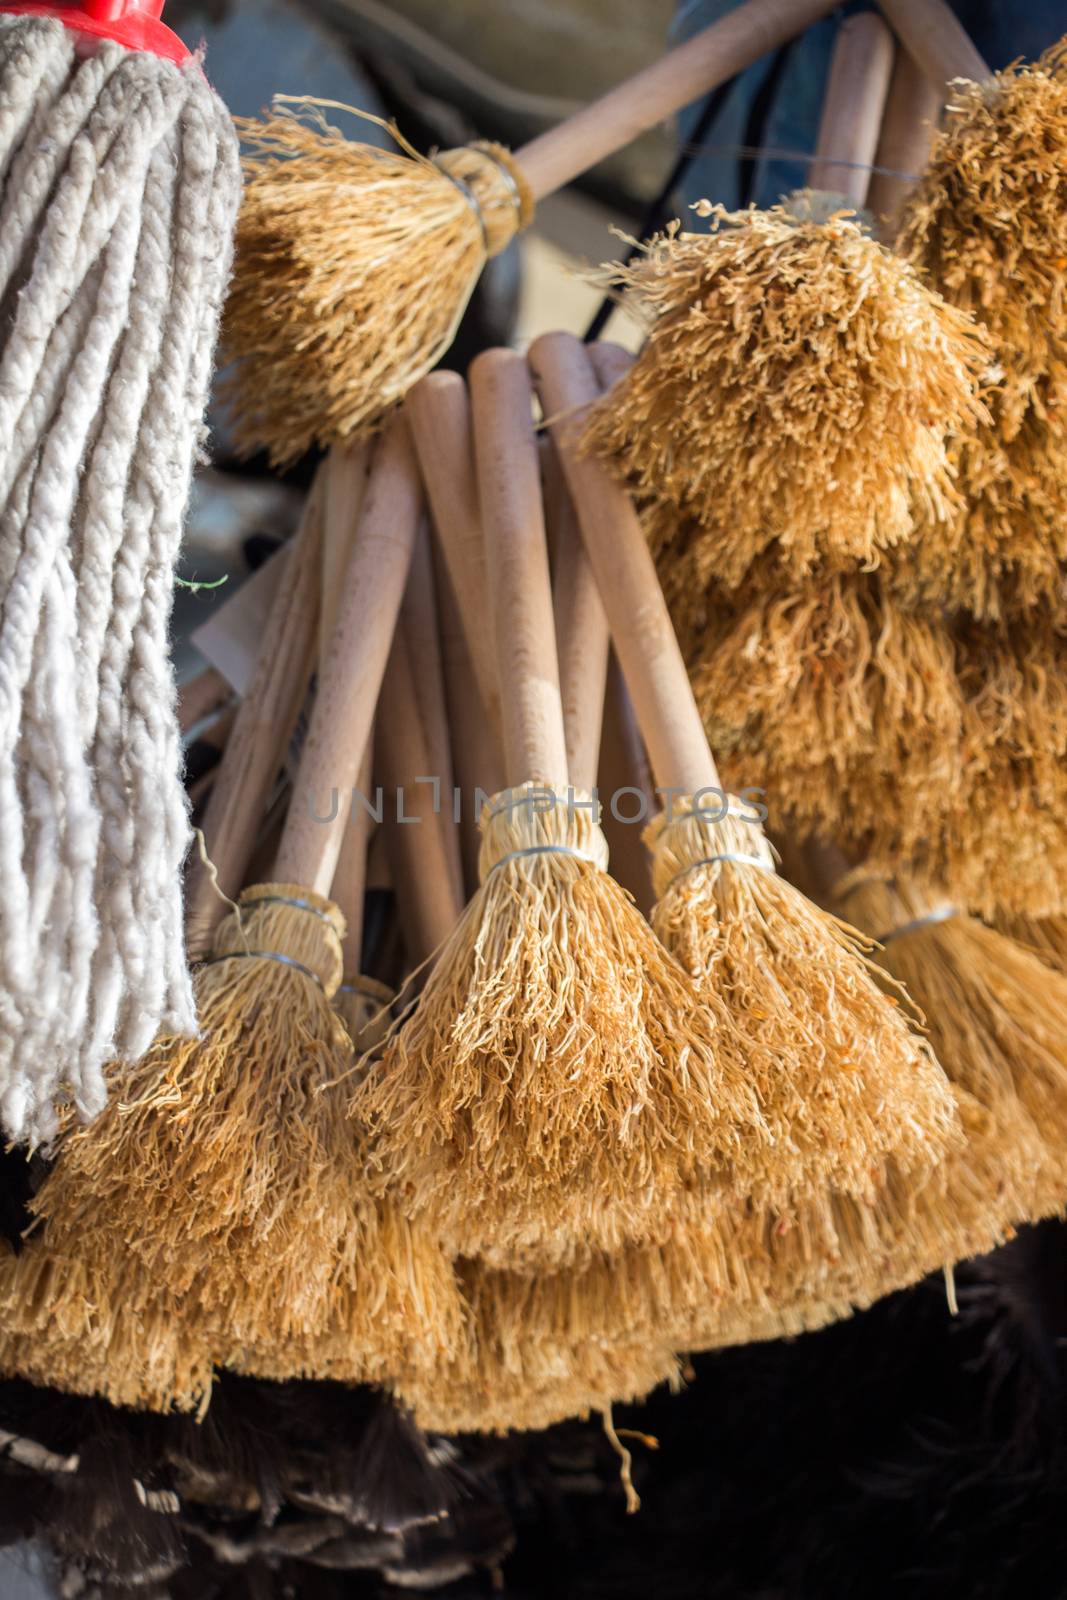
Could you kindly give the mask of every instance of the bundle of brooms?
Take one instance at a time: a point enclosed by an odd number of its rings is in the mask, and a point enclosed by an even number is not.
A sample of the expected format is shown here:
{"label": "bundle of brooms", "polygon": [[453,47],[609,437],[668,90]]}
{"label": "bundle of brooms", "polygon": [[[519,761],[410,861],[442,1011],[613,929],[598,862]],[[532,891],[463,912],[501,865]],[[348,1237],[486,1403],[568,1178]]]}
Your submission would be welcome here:
{"label": "bundle of brooms", "polygon": [[[202,1403],[216,1363],[277,1377],[301,1374],[388,1382],[424,1423],[441,1429],[532,1427],[638,1395],[681,1372],[674,1351],[803,1332],[995,1241],[1040,1204],[1023,1179],[1045,1158],[1003,1093],[951,1070],[951,1090],[895,995],[883,993],[858,935],[818,911],[779,877],[754,813],[722,792],[631,507],[593,464],[576,456],[573,433],[599,384],[577,343],[558,337],[539,343],[532,358],[574,506],[552,485],[556,611],[553,619],[529,380],[519,357],[493,351],[472,371],[474,452],[490,582],[496,587],[502,726],[523,744],[534,828],[500,842],[491,799],[484,818],[486,874],[507,892],[474,899],[483,944],[450,930],[459,908],[457,830],[426,813],[419,828],[397,828],[397,878],[428,891],[405,896],[410,951],[437,955],[423,995],[387,1041],[383,1060],[361,1059],[353,1123],[339,1115],[354,1059],[325,1002],[342,969],[336,911],[324,933],[295,942],[271,917],[322,922],[310,855],[292,860],[293,844],[337,777],[356,783],[383,674],[378,730],[403,733],[391,756],[394,786],[428,768],[442,730],[423,727],[411,661],[428,646],[410,568],[420,507],[403,423],[378,445],[346,577],[336,644],[327,651],[282,850],[294,883],[243,892],[243,925],[224,919],[204,979],[221,966],[279,968],[274,989],[233,977],[206,995],[207,1040],[183,1058],[162,1042],[155,1081],[124,1082],[111,1121],[71,1136],[34,1204],[43,1225],[5,1272],[5,1365],[29,1376],[153,1407]],[[606,674],[607,628],[591,580],[591,557],[668,809],[651,828],[660,944],[596,863],[570,853],[597,839],[588,803]],[[690,1018],[714,1017],[706,1037],[672,1071],[691,1090],[701,1067],[715,1142],[697,1145],[681,1098],[664,1124],[655,1058],[647,1060],[643,1110],[613,1123],[610,1043],[622,1032],[589,1039],[590,1022],[619,1015],[604,975],[626,994],[630,1034],[684,993]],[[316,851],[350,863],[339,884],[358,918],[363,838],[342,819],[314,823]],[[556,1141],[551,1103],[539,1110],[540,1145],[526,1138],[519,1113],[564,1070],[560,1040],[579,1050],[557,1088],[571,1142]],[[480,1215],[493,1191],[472,1161],[482,1116],[507,1167],[498,1210]],[[688,1160],[673,1169],[638,1141],[645,1115],[689,1141]],[[225,1209],[216,1156],[246,1144],[241,1213]],[[444,410],[460,421],[466,393],[451,380],[420,397],[427,436]],[[291,617],[287,653],[315,629],[314,612],[281,597],[277,614]],[[428,1087],[407,1075],[427,1028],[440,1046]],[[615,1160],[624,1181],[637,1160],[650,1175],[637,1205],[603,1172]],[[271,674],[272,640],[242,716],[255,726]],[[318,1202],[317,1174],[349,1213],[343,1237]],[[371,640],[352,620],[356,593],[383,608]],[[321,567],[310,520],[294,554],[297,597],[305,561]],[[528,1025],[526,1063],[489,1031]],[[1055,1051],[1032,1101],[1056,1110]],[[604,1128],[596,1165],[573,1161],[574,1144]],[[272,1018],[279,1036],[251,1067],[245,1051]],[[421,1107],[429,1093],[447,1110],[447,1146]],[[350,756],[336,750],[339,704],[355,725]],[[472,500],[457,456],[445,500]],[[382,1173],[376,1179],[361,1155],[364,1118]],[[532,885],[544,920],[528,948]],[[408,1124],[392,1119],[398,1096],[417,1107]],[[488,981],[482,951],[505,939]],[[241,1028],[212,1007],[241,1002]],[[328,726],[332,768],[314,762]],[[581,931],[598,897],[611,914]],[[408,583],[407,627],[392,631]],[[276,893],[303,906],[255,907]],[[370,536],[388,526],[395,541],[383,551]],[[321,989],[289,963],[320,969]],[[1040,1205],[1059,1204],[1046,1174]],[[643,1036],[663,1051],[665,1024]],[[551,757],[535,746],[556,728]],[[259,772],[281,760],[281,737]]]}
{"label": "bundle of brooms", "polygon": [[[581,1288],[557,1275],[532,1285],[521,1316],[601,1339],[612,1326],[677,1331],[678,1343],[696,1346],[801,1330],[913,1280],[931,1269],[993,1246],[1017,1224],[1063,1203],[1049,1155],[1027,1114],[1005,1090],[1006,1066],[993,1084],[951,1046],[950,1019],[936,1033],[945,1050],[966,1143],[926,1177],[907,1173],[895,1156],[888,1162],[879,1191],[861,1202],[841,1189],[809,1194],[791,1210],[746,1211],[712,1219],[681,1207],[673,1240],[656,1251],[630,1251],[624,1262],[594,1261]],[[695,839],[671,842],[672,822],[660,817],[650,831],[661,901],[653,920],[692,971],[715,971],[720,981],[731,972],[728,949],[720,949],[732,900],[721,900],[722,922],[698,935],[691,897],[709,880],[721,895],[763,885],[772,860],[758,851],[743,811],[712,822],[710,818],[685,820]],[[650,651],[649,574],[635,518],[592,463],[565,455],[586,538],[614,618],[631,635],[630,650]],[[1055,1048],[1057,998],[1042,1012],[1019,981],[1004,979],[998,1000],[1020,1043],[1020,1057],[1043,1041],[1047,1071],[1036,1093],[1055,1106],[1059,1096],[1060,1055]],[[532,356],[550,414],[571,418],[595,395],[577,349],[558,337],[535,345]],[[630,682],[655,764],[669,702]],[[681,897],[675,881],[679,871],[692,886]],[[751,1014],[767,1016],[767,992]],[[626,670],[625,636],[615,635]],[[1004,949],[1019,962],[1026,966],[1025,952]],[[679,686],[669,714],[678,717]],[[633,563],[629,582],[619,576]],[[1040,965],[1031,961],[1030,984]]]}
{"label": "bundle of brooms", "polygon": [[[880,305],[866,283],[842,317],[825,262],[802,281],[785,252],[789,217],[751,213],[704,240],[685,234],[660,240],[622,280],[653,313],[647,347],[632,372],[594,413],[588,439],[647,493],[646,526],[705,716],[730,781],[772,787],[784,812],[891,873],[902,860],[913,877],[980,913],[1046,914],[1062,906],[1062,724],[1056,693],[1059,647],[1050,576],[1042,605],[1017,632],[945,616],[945,606],[967,604],[982,620],[1038,593],[1020,580],[1029,536],[1033,567],[1059,573],[1054,541],[1003,496],[996,526],[1017,528],[1015,556],[992,549],[988,532],[965,537],[969,517],[985,515],[967,459],[994,462],[1017,448],[1018,484],[1042,493],[1030,466],[1038,412],[1043,472],[1058,477],[1058,428],[1041,386],[1055,385],[1058,304],[1045,243],[1063,223],[1049,152],[1057,143],[1058,54],[992,81],[946,7],[911,0],[888,8],[936,82],[967,72],[984,81],[954,98],[949,125],[905,221],[906,266],[852,229],[852,250],[876,253],[879,271],[905,273],[920,296],[919,267],[972,356],[956,410],[940,412],[938,488],[922,481],[923,450],[895,448],[935,414],[924,404],[877,437],[886,416],[876,363],[892,343],[881,337],[869,360],[863,323]],[[879,67],[872,33],[866,70],[839,72],[848,45],[842,28],[824,115],[824,143],[855,98],[870,98]],[[747,410],[750,366],[765,374],[769,400],[759,415]],[[1009,233],[1021,266],[1018,298],[998,242]],[[805,225],[828,254],[843,223]],[[1013,444],[1022,395],[1028,397],[1030,443]],[[827,314],[802,336],[806,301],[798,283]],[[916,364],[931,382],[940,368],[928,345]],[[886,367],[892,405],[907,407],[906,390]],[[798,339],[793,366],[784,369],[783,329]],[[870,134],[866,149],[852,143],[861,168],[875,148]],[[958,561],[971,562],[971,578],[953,578]],[[1003,185],[1013,200],[996,212]]]}

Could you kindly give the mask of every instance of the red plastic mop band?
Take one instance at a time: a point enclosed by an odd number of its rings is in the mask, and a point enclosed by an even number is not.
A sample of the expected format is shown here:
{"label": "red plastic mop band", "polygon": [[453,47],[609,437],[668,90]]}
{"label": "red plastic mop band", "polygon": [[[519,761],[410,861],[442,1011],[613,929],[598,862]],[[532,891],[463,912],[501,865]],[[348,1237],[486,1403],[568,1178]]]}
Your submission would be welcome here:
{"label": "red plastic mop band", "polygon": [[0,4],[0,14],[27,16],[45,16],[55,18],[71,29],[91,38],[110,39],[130,49],[150,52],[177,64],[183,64],[192,54],[179,37],[161,21],[164,0],[81,0],[76,4],[67,5],[36,0],[23,0],[23,4]]}

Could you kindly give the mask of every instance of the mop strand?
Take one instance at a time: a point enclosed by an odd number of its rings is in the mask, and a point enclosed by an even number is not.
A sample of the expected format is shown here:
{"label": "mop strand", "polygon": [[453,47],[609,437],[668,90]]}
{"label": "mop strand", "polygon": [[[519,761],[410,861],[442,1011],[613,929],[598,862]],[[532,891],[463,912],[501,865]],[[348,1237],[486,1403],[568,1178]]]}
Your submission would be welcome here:
{"label": "mop strand", "polygon": [[108,41],[83,58],[76,35],[53,19],[0,17],[0,622],[0,1018],[0,1120],[12,1138],[42,1140],[55,1130],[54,1097],[70,1098],[84,1118],[105,1104],[104,1063],[141,1056],[160,1029],[189,1034],[196,1021],[184,947],[180,868],[190,837],[167,639],[173,580],[193,460],[202,443],[204,406],[239,194],[236,142],[229,119],[194,60],[182,67]]}

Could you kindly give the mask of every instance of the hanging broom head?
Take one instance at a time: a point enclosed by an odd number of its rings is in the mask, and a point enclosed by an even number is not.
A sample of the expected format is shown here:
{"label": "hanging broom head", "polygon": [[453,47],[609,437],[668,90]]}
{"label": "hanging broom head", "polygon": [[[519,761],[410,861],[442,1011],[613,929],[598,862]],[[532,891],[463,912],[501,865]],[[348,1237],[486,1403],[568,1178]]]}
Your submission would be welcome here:
{"label": "hanging broom head", "polygon": [[349,140],[325,121],[325,111],[349,108],[300,99],[261,121],[238,120],[246,151],[244,200],[237,231],[237,259],[224,327],[224,350],[237,363],[229,394],[236,411],[238,441],[248,452],[264,447],[276,464],[290,463],[316,444],[324,447],[372,430],[415,382],[433,368],[448,348],[487,259],[499,253],[532,216],[532,199],[521,172],[503,146],[485,142],[423,158],[390,126],[397,152]]}
{"label": "hanging broom head", "polygon": [[848,1302],[824,1305],[792,1303],[794,1292],[763,1245],[763,1225],[745,1208],[727,1205],[709,1206],[695,1197],[682,1205],[669,1236],[656,1247],[630,1247],[616,1255],[596,1254],[578,1270],[525,1274],[465,1268],[477,1284],[476,1299],[491,1322],[497,1347],[509,1368],[563,1350],[574,1352],[576,1361],[585,1353],[651,1349],[660,1344],[688,1352],[718,1344],[756,1342],[807,1330],[849,1314]]}
{"label": "hanging broom head", "polygon": [[54,1250],[39,1233],[19,1255],[0,1259],[0,1371],[67,1393],[98,1396],[119,1407],[165,1412],[170,1410],[197,1411],[208,1404],[212,1383],[213,1352],[201,1329],[189,1325],[180,1302],[155,1285],[134,1257],[112,1246],[110,1254]]}
{"label": "hanging broom head", "polygon": [[1062,563],[1067,557],[1067,466],[1060,409],[1067,375],[1063,338],[1063,264],[1067,259],[1067,217],[1061,200],[1062,154],[1067,142],[1067,51],[1062,41],[1032,65],[1014,64],[984,83],[955,83],[944,126],[922,178],[910,197],[901,226],[897,250],[956,307],[973,314],[988,332],[1000,382],[991,399],[992,421],[964,431],[955,447],[960,495],[943,523],[935,526],[924,516],[914,566],[909,556],[901,562],[900,585],[924,599],[963,608],[985,619],[1024,610],[1043,600],[1063,601]]}
{"label": "hanging broom head", "polygon": [[318,1092],[351,1064],[351,1043],[329,1001],[341,978],[341,920],[331,903],[292,884],[266,884],[243,893],[239,908],[218,929],[213,956],[197,975],[202,1034],[198,1040],[163,1039],[114,1086],[111,1107],[92,1127],[73,1133],[33,1204],[37,1215],[47,1220],[52,1247],[97,1257],[122,1240],[156,1282],[179,1296],[195,1290],[204,1314],[238,1318],[247,1337],[261,1326],[275,1335],[314,1325],[335,1277],[340,1246],[352,1233],[358,1163],[339,1095]]}
{"label": "hanging broom head", "polygon": [[773,551],[785,571],[801,575],[817,564],[841,567],[875,563],[882,551],[910,537],[916,501],[941,518],[955,497],[945,439],[980,413],[976,382],[987,361],[983,339],[969,318],[923,285],[914,269],[879,246],[848,213],[824,222],[802,221],[783,208],[732,213],[701,203],[697,211],[711,218],[711,234],[697,236],[672,228],[649,244],[634,267],[604,269],[608,281],[625,290],[648,321],[648,343],[631,369],[592,411],[585,439],[643,494],[668,501],[697,525],[693,535],[707,542],[706,571],[735,587],[762,552]]}
{"label": "hanging broom head", "polygon": [[586,804],[567,805],[567,786],[534,785],[497,794],[483,811],[482,884],[438,961],[412,1018],[393,1036],[354,1094],[353,1111],[366,1125],[387,1183],[411,1216],[425,1216],[454,1252],[508,1266],[569,1260],[595,1246],[612,1249],[663,1230],[681,1185],[700,1176],[712,1186],[727,1182],[731,1162],[763,1141],[758,1109],[748,1085],[742,1049],[722,1003],[702,1001],[619,887],[604,872],[607,845]]}
{"label": "hanging broom head", "polygon": [[663,1347],[663,1339],[634,1337],[622,1329],[614,1340],[569,1340],[564,1329],[548,1330],[535,1324],[523,1325],[521,1309],[527,1298],[526,1280],[484,1270],[472,1263],[463,1272],[473,1316],[467,1341],[452,1362],[435,1368],[409,1361],[394,1377],[395,1392],[422,1428],[449,1433],[473,1432],[492,1433],[538,1429],[623,1402],[641,1399],[664,1381],[679,1386],[680,1370],[677,1358]]}
{"label": "hanging broom head", "polygon": [[749,1074],[772,1138],[768,1148],[754,1150],[743,1170],[747,1185],[741,1192],[763,1206],[799,1207],[828,1188],[877,1201],[883,1164],[890,1155],[903,1171],[920,1175],[934,1166],[958,1138],[954,1102],[944,1075],[897,999],[886,995],[873,976],[868,942],[845,924],[825,913],[776,873],[773,853],[751,808],[727,797],[720,804],[683,795],[651,824],[646,836],[653,854],[654,928],[702,992],[723,991],[750,1034]]}
{"label": "hanging broom head", "polygon": [[352,1225],[339,1250],[334,1282],[316,1327],[279,1335],[262,1316],[246,1334],[227,1318],[225,1338],[217,1341],[220,1363],[235,1372],[267,1379],[325,1379],[346,1383],[383,1382],[406,1363],[416,1362],[431,1369],[452,1359],[467,1336],[468,1311],[452,1264],[423,1221],[409,1222],[388,1199],[375,1205],[364,1196],[352,1216]]}
{"label": "hanging broom head", "polygon": [[[1024,626],[956,626],[956,661],[964,701],[963,780],[939,825],[918,841],[909,860],[909,878],[928,892],[946,895],[966,910],[990,919],[999,914],[1041,916],[1059,914],[1067,905],[1064,887],[1067,843],[1063,820],[1067,803],[1067,700],[1063,641],[1054,623],[1040,612]],[[891,855],[880,851],[872,864],[887,874],[894,870]]]}
{"label": "hanging broom head", "polygon": [[956,672],[952,636],[940,619],[923,617],[899,607],[876,574],[839,575],[799,582],[782,595],[762,565],[735,596],[713,586],[706,600],[707,624],[682,636],[695,695],[729,787],[761,787],[802,833],[814,830],[881,849],[907,850],[937,826],[962,783],[963,700]]}
{"label": "hanging broom head", "polygon": [[861,876],[843,895],[842,909],[884,944],[879,961],[909,992],[924,1011],[931,1041],[952,1083],[970,1095],[988,1118],[981,1142],[994,1196],[1010,1195],[1013,1222],[1032,1221],[1064,1204],[1067,1188],[1062,1178],[1062,1147],[1067,1134],[1067,982],[1023,945],[910,884]]}

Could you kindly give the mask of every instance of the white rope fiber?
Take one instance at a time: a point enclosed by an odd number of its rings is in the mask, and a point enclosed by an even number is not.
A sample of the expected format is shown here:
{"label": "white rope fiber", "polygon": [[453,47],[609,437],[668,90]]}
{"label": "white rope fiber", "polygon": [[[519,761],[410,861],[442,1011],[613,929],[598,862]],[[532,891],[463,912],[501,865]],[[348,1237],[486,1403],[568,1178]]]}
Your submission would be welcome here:
{"label": "white rope fiber", "polygon": [[70,1101],[85,1118],[104,1107],[108,1060],[138,1058],[160,1029],[189,1034],[196,1024],[182,929],[181,867],[190,839],[168,638],[175,566],[194,459],[203,445],[203,416],[240,188],[236,140],[230,119],[194,61],[182,67],[108,43],[82,58],[71,32],[49,18],[0,18],[0,1121],[10,1137],[40,1142],[54,1132],[56,1101]]}

